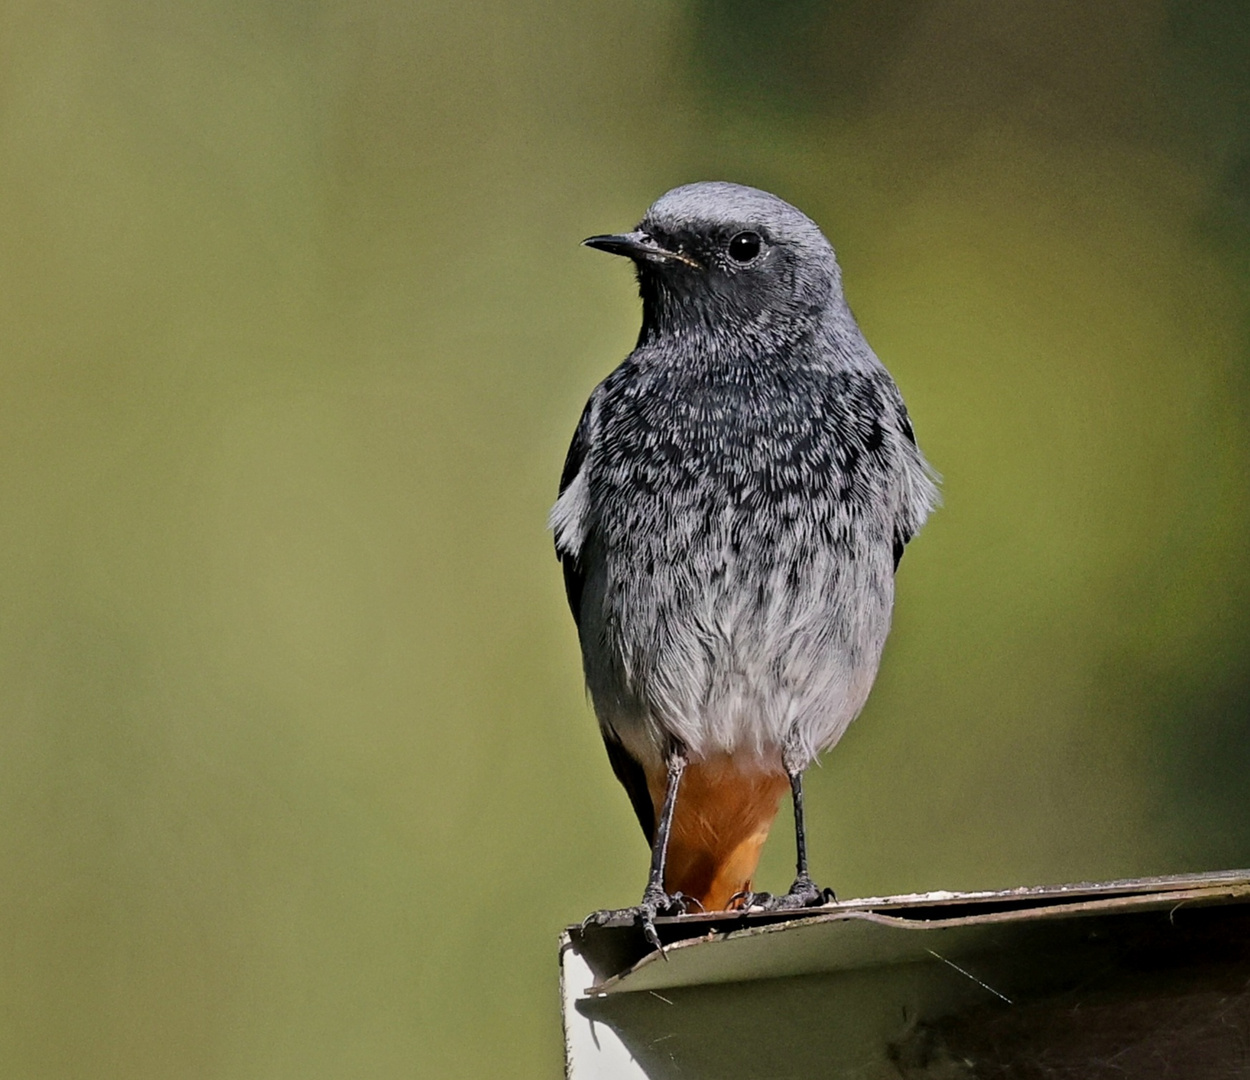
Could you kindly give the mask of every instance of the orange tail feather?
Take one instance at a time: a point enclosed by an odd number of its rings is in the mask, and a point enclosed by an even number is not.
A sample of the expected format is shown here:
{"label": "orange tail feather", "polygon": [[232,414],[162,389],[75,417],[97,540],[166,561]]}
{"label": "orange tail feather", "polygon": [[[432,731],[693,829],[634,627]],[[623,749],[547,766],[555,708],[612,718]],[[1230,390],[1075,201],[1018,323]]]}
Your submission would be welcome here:
{"label": "orange tail feather", "polygon": [[[755,757],[743,762],[724,754],[708,759],[691,762],[684,771],[677,797],[667,852],[664,886],[668,893],[680,892],[702,904],[705,910],[724,910],[736,894],[748,890],[784,792],[790,788],[787,776],[779,761],[772,768]],[[663,801],[666,773],[648,774],[648,785],[658,816]]]}

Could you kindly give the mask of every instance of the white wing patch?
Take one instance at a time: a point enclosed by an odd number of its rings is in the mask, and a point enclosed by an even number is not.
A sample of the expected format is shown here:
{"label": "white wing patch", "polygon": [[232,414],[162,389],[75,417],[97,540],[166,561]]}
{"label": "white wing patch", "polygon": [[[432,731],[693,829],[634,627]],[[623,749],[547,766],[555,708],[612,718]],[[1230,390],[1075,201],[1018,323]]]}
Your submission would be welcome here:
{"label": "white wing patch", "polygon": [[548,519],[548,528],[553,532],[556,546],[559,551],[577,555],[585,542],[588,529],[588,487],[586,463],[582,462],[582,467],[560,496],[550,512]]}

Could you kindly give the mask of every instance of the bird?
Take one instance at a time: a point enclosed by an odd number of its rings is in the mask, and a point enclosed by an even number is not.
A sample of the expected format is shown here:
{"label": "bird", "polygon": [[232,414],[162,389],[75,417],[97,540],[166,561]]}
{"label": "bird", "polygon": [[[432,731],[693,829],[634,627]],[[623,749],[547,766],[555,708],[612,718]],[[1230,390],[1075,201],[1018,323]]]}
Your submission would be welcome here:
{"label": "bird", "polygon": [[[894,381],[867,342],[846,302],[836,253],[815,221],[776,195],[737,183],[707,181],[675,187],[655,201],[633,232],[591,236],[583,244],[633,261],[642,305],[642,324],[634,350],[593,390],[573,434],[549,522],[581,648],[584,676],[613,772],[624,788],[652,851],[647,884],[638,907],[597,913],[600,922],[624,915],[639,920],[651,945],[659,947],[654,918],[693,910],[786,909],[823,905],[834,894],[815,885],[809,871],[802,780],[805,769],[838,741],[866,703],[891,623],[895,573],[905,548],[938,503],[938,477],[919,449],[907,409]],[[760,853],[787,789],[795,814],[796,878],[788,893],[776,896],[751,891]]]}

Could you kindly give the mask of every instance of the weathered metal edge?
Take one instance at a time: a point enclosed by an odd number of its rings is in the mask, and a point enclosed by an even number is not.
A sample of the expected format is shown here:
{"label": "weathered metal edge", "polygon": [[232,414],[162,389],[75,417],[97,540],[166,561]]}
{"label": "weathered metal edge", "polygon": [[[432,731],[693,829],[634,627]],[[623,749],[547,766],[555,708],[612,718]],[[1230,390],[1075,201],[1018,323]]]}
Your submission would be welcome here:
{"label": "weathered metal edge", "polygon": [[[1105,882],[1082,882],[969,892],[938,890],[931,892],[841,900],[795,912],[793,921],[836,914],[843,912],[899,908],[949,906],[973,903],[1014,902],[1054,898],[1127,894],[1146,892],[1154,893],[1208,886],[1250,884],[1250,868],[1197,874],[1183,874],[1114,880]],[[698,912],[677,916],[662,916],[655,920],[657,925],[688,925],[701,922],[722,923],[728,918],[739,918],[748,924],[754,916],[749,912],[727,916],[725,912]],[[628,921],[622,920],[606,926],[629,925]]]}
{"label": "weathered metal edge", "polygon": [[[1088,917],[1120,911],[1161,909],[1193,902],[1214,902],[1250,898],[1250,873],[1242,871],[1203,875],[1185,875],[1090,885],[1062,886],[977,894],[919,894],[914,897],[885,898],[886,903],[868,905],[868,901],[850,901],[811,910],[796,919],[708,934],[675,942],[665,948],[667,955],[738,939],[785,932],[796,927],[861,919],[897,929],[922,932],[968,926],[980,926],[1073,917]],[[1004,911],[994,911],[942,919],[907,919],[880,913],[874,907],[935,907],[934,895],[950,897],[949,903],[992,902],[1027,895],[1053,897],[1060,902]],[[584,990],[587,997],[629,992],[635,989],[625,984],[637,973],[667,958],[654,951],[624,971]],[[1154,885],[1153,891],[1131,892]]]}

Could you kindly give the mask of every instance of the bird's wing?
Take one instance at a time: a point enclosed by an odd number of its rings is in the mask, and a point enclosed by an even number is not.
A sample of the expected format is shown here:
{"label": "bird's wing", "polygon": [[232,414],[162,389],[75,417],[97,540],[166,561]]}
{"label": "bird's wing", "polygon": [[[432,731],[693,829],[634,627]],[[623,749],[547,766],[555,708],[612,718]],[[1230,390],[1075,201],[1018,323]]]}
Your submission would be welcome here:
{"label": "bird's wing", "polygon": [[549,524],[553,531],[556,554],[562,565],[567,599],[575,622],[580,625],[580,607],[585,578],[582,554],[587,538],[587,500],[585,469],[590,447],[595,416],[595,398],[593,394],[583,411],[567,453],[559,484],[559,496],[550,516]]}
{"label": "bird's wing", "polygon": [[[580,630],[580,611],[586,573],[582,557],[589,533],[585,469],[596,422],[596,400],[593,395],[584,410],[569,447],[560,481],[559,497],[551,515],[550,522],[554,535],[556,554],[562,565],[566,594],[574,620]],[[643,766],[626,749],[608,728],[600,728],[613,772],[625,790],[649,844],[653,842],[655,827],[655,814]]]}
{"label": "bird's wing", "polygon": [[[896,519],[893,537],[893,549],[894,569],[897,571],[906,546],[914,534],[914,530],[909,523],[901,515]],[[917,445],[913,428],[905,408],[900,401],[898,405],[900,425],[903,435],[913,448]]]}
{"label": "bird's wing", "polygon": [[906,440],[906,458],[902,463],[905,480],[905,494],[900,512],[895,520],[893,539],[894,566],[896,571],[907,543],[924,522],[929,512],[941,501],[935,481],[939,479],[920,452],[906,408],[899,397],[895,404],[900,430]]}
{"label": "bird's wing", "polygon": [[637,818],[649,845],[653,844],[656,824],[655,809],[651,799],[644,768],[617,739],[611,731],[601,727],[601,731],[613,773],[626,791]]}

